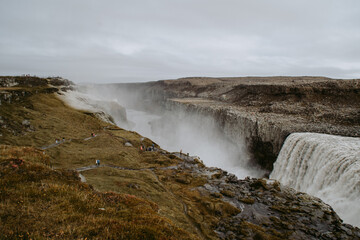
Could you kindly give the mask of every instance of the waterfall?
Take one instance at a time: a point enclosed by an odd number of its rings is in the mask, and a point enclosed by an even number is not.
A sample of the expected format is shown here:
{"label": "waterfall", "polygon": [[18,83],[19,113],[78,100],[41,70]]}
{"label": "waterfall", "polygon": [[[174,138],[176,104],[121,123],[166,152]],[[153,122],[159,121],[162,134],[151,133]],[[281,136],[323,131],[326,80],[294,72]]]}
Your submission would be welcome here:
{"label": "waterfall", "polygon": [[269,178],[277,179],[283,184],[291,187],[295,189],[318,197],[331,206],[345,222],[360,227],[360,138],[344,137],[324,134],[312,133],[294,133],[287,137],[274,165],[274,169]]}

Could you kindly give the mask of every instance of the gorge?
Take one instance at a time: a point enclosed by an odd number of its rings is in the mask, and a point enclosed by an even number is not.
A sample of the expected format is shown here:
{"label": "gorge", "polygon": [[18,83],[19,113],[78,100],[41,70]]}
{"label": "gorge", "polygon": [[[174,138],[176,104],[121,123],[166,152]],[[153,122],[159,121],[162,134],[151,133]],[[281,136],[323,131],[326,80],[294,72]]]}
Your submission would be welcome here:
{"label": "gorge", "polygon": [[[360,239],[360,231],[357,226],[358,172],[358,131],[357,115],[358,105],[358,98],[357,80],[338,81],[336,88],[326,78],[325,85],[331,88],[319,91],[326,95],[327,106],[320,97],[312,108],[302,95],[307,92],[307,98],[316,99],[308,85],[314,85],[314,78],[296,79],[300,83],[309,82],[305,92],[286,87],[289,79],[283,79],[280,88],[270,79],[253,80],[249,87],[239,87],[239,80],[191,79],[134,84],[78,86],[63,78],[43,78],[23,76],[1,77],[0,106],[0,182],[1,237],[12,239],[27,235],[31,238],[48,238],[169,239]],[[252,85],[267,82],[267,86],[256,90],[257,96],[243,94],[241,99],[238,91],[254,91]],[[297,127],[317,130],[328,134],[290,133]],[[322,200],[303,192],[315,189],[311,194],[323,193]],[[354,214],[352,219],[346,216],[347,209],[352,209]],[[339,105],[343,105],[344,111],[333,111]],[[331,95],[328,89],[336,89],[336,94]],[[348,137],[330,136],[329,133],[343,135]],[[316,79],[318,86],[325,79]],[[339,153],[344,159],[337,160]],[[310,110],[317,114],[311,115]]]}
{"label": "gorge", "polygon": [[[172,151],[182,151],[199,156],[207,166],[219,167],[235,174],[240,178],[269,176],[286,185],[319,197],[334,208],[347,223],[359,226],[360,160],[360,110],[360,81],[332,79],[317,77],[282,77],[260,78],[188,78],[137,84],[120,84],[93,86],[87,86],[81,90],[101,100],[105,92],[108,99],[115,100],[127,109],[127,118],[132,124],[130,128],[144,135],[149,136],[160,145]],[[300,132],[315,132],[306,134]]]}

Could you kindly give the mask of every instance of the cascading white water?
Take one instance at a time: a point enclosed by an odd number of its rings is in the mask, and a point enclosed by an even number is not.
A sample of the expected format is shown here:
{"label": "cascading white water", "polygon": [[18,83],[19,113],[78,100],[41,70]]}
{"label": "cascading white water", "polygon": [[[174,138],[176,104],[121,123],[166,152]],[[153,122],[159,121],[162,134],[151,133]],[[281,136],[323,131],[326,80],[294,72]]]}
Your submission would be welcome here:
{"label": "cascading white water", "polygon": [[282,148],[274,165],[274,169],[269,178],[277,179],[282,183],[295,189],[318,197],[331,206],[345,222],[360,227],[360,138],[344,137],[324,134],[312,133],[292,133],[286,140]]}

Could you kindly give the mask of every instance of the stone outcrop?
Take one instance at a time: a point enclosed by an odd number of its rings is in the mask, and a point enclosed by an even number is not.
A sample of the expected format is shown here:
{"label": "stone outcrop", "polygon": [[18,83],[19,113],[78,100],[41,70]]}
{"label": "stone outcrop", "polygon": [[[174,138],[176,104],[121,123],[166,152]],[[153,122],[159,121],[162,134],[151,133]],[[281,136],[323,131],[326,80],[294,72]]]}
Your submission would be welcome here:
{"label": "stone outcrop", "polygon": [[[239,180],[236,176],[218,168],[210,168],[206,167],[195,157],[189,157],[183,154],[176,154],[176,156],[182,158],[184,162],[171,171],[181,171],[181,177],[178,177],[174,180],[181,183],[185,186],[191,182],[192,178],[206,178],[206,182],[204,185],[191,189],[191,191],[197,191],[201,197],[188,202],[189,207],[202,209],[201,208],[205,207],[207,212],[214,215],[219,220],[213,227],[214,231],[219,239],[341,239],[360,239],[360,233],[359,229],[348,224],[343,224],[342,221],[330,206],[321,201],[320,199],[284,186],[277,181],[273,180],[250,178]],[[206,226],[209,216],[204,215],[202,220],[196,223],[202,228]],[[228,207],[216,207],[220,201],[230,204]],[[194,216],[195,221],[198,219]]]}

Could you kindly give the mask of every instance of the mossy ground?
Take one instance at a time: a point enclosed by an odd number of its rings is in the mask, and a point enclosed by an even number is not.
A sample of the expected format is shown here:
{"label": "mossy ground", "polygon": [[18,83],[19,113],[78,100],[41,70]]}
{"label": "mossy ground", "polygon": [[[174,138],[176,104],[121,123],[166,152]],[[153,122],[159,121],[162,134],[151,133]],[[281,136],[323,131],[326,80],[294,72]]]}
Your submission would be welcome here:
{"label": "mossy ground", "polygon": [[94,190],[87,184],[81,183],[76,172],[63,169],[59,170],[53,170],[48,165],[48,156],[33,148],[7,146],[1,145],[0,170],[1,177],[0,192],[0,225],[1,239],[86,239],[191,239],[195,237],[176,226],[173,222],[158,213],[159,207],[155,203],[133,195],[108,192],[99,192]]}
{"label": "mossy ground", "polygon": [[[139,148],[140,144],[153,144],[149,139],[142,140],[140,134],[123,130],[114,126],[106,129],[109,125],[84,112],[69,108],[53,94],[35,94],[10,104],[3,104],[0,109],[0,115],[7,127],[1,129],[1,158],[0,172],[1,176],[0,209],[0,239],[46,239],[50,238],[79,239],[83,238],[98,239],[197,239],[196,231],[185,215],[181,202],[164,188],[150,170],[134,171],[127,171],[108,168],[100,168],[83,172],[90,184],[81,182],[77,172],[71,169],[92,165],[100,158],[102,164],[108,164],[135,169],[139,168],[162,167],[177,164],[179,160],[169,158],[160,153],[141,152]],[[54,143],[56,139],[65,138],[65,142],[54,147],[44,150],[39,149]],[[30,129],[20,123],[26,119],[32,124]],[[93,132],[98,136],[84,141]],[[131,142],[133,147],[125,147],[124,142]],[[32,89],[22,89],[27,91]]]}

